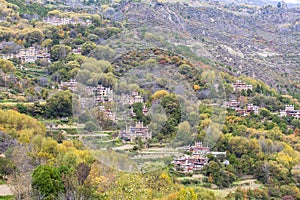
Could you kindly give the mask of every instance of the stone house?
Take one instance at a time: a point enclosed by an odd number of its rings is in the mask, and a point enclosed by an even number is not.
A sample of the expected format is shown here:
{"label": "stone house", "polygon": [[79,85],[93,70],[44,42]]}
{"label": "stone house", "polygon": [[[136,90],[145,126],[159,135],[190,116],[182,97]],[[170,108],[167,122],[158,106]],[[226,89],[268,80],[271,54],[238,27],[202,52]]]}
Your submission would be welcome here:
{"label": "stone house", "polygon": [[241,81],[242,80],[237,80],[236,82],[232,84],[234,92],[235,91],[240,91],[245,90],[246,92],[249,88],[249,90],[253,90],[253,86],[249,84],[247,84]]}
{"label": "stone house", "polygon": [[285,110],[280,110],[280,117],[283,117],[290,116],[294,117],[298,119],[300,118],[300,110],[296,110],[294,109],[294,105],[286,105],[285,108]]}
{"label": "stone house", "polygon": [[136,124],[135,126],[131,126],[127,127],[126,128],[125,130],[120,132],[119,135],[120,138],[124,140],[131,141],[129,142],[134,142],[137,137],[139,137],[144,141],[152,138],[152,134],[148,126],[144,126],[143,123],[144,122],[136,122]]}

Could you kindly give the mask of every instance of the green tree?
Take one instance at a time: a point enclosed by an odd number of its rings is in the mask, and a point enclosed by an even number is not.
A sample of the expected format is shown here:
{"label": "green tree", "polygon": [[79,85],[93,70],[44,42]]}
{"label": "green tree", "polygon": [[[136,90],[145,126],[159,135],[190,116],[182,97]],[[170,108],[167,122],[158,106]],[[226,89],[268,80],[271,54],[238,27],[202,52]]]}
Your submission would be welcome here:
{"label": "green tree", "polygon": [[46,113],[45,111],[46,117],[66,117],[71,116],[72,112],[72,95],[70,91],[60,91],[49,98],[46,102]]}
{"label": "green tree", "polygon": [[93,50],[92,54],[94,58],[95,57],[98,60],[112,60],[114,57],[116,53],[115,50],[114,50],[107,46],[98,46]]}
{"label": "green tree", "polygon": [[185,75],[189,78],[192,78],[194,76],[192,67],[191,66],[186,64],[183,64],[179,66],[178,70],[181,74]]}
{"label": "green tree", "polygon": [[97,129],[97,125],[91,121],[90,121],[86,123],[84,127],[84,129],[90,132],[96,131]]}
{"label": "green tree", "polygon": [[9,175],[15,171],[16,169],[16,168],[12,161],[7,158],[0,157],[0,175],[5,176],[5,175]]}
{"label": "green tree", "polygon": [[47,39],[43,41],[41,45],[43,47],[48,48],[53,44],[53,40],[49,39]]}
{"label": "green tree", "polygon": [[38,29],[34,30],[28,33],[25,38],[29,46],[31,46],[36,43],[38,44],[42,44],[40,43],[42,42],[44,38],[44,34],[39,30]]}
{"label": "green tree", "polygon": [[190,122],[184,121],[178,125],[178,129],[174,140],[172,144],[175,146],[184,146],[189,145],[193,142],[193,138],[191,132],[191,127],[189,123]]}
{"label": "green tree", "polygon": [[143,107],[144,107],[143,103],[138,102],[138,103],[133,104],[132,107],[133,107],[133,111],[136,115],[135,117],[137,121],[141,121],[142,122],[146,125],[148,125],[150,121],[150,118],[144,115],[143,112]]}
{"label": "green tree", "polygon": [[13,63],[11,61],[0,58],[0,69],[5,73],[14,72],[15,68],[15,67]]}
{"label": "green tree", "polygon": [[164,96],[161,102],[161,105],[164,107],[168,117],[174,118],[177,122],[178,124],[181,118],[181,115],[180,104],[175,94],[169,94]]}
{"label": "green tree", "polygon": [[300,128],[300,120],[298,119],[294,119],[291,121],[291,125],[295,127],[293,128]]}
{"label": "green tree", "polygon": [[64,192],[64,186],[61,175],[58,169],[55,167],[47,165],[39,165],[34,171],[32,177],[32,189],[33,187],[34,196],[45,199],[46,200],[52,200],[57,199],[58,195]]}
{"label": "green tree", "polygon": [[269,110],[265,109],[261,109],[260,113],[259,111],[260,115],[262,115],[264,117],[269,117],[271,113],[270,112]]}
{"label": "green tree", "polygon": [[95,49],[96,45],[96,44],[90,41],[85,42],[82,46],[82,47],[81,51],[82,55],[89,55],[91,51]]}
{"label": "green tree", "polygon": [[51,60],[54,61],[62,60],[66,58],[71,51],[71,47],[61,44],[59,45],[54,45],[51,49]]}
{"label": "green tree", "polygon": [[229,150],[233,153],[239,158],[244,154],[247,154],[250,150],[250,142],[247,138],[243,137],[234,137],[229,140]]}

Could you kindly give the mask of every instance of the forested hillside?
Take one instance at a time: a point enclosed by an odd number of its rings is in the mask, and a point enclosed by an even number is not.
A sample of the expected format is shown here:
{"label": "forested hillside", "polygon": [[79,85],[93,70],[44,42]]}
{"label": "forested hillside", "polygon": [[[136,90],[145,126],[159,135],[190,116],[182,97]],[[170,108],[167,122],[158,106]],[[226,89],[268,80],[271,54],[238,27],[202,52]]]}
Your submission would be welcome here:
{"label": "forested hillside", "polygon": [[289,9],[284,5],[256,7],[244,4],[231,4],[212,2],[194,2],[182,3],[147,1],[50,1],[0,0],[0,185],[8,190],[8,194],[0,191],[0,199],[122,199],[194,199],[300,199],[299,143],[300,117],[298,61],[299,37],[299,8]]}

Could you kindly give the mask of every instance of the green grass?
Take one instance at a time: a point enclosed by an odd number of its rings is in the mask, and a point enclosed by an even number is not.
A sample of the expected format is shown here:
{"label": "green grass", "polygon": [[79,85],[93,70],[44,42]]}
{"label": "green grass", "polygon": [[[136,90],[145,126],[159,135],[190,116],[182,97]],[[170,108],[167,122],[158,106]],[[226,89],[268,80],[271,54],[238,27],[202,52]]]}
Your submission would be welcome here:
{"label": "green grass", "polygon": [[5,184],[6,184],[6,181],[2,179],[0,179],[0,185]]}
{"label": "green grass", "polygon": [[[14,106],[18,104],[19,103],[19,104],[28,105],[34,105],[34,102],[14,102],[10,101],[11,102],[7,101],[2,101],[4,102],[0,102],[0,105],[9,106]],[[46,102],[40,102],[41,106],[42,105],[46,104]]]}
{"label": "green grass", "polygon": [[14,200],[15,199],[13,195],[9,195],[5,196],[0,196],[0,200]]}

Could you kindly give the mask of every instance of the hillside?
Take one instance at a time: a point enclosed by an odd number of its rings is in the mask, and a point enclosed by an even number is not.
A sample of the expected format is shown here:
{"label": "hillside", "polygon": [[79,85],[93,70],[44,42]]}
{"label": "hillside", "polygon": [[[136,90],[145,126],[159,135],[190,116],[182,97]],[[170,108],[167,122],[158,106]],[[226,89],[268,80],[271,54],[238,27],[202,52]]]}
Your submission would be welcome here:
{"label": "hillside", "polygon": [[258,7],[242,5],[214,4],[205,3],[195,4],[191,1],[190,5],[178,3],[176,4],[154,4],[132,3],[123,4],[115,8],[116,12],[113,16],[122,15],[124,19],[128,19],[128,28],[137,32],[145,32],[145,30],[151,32],[157,36],[162,37],[174,44],[188,46],[198,57],[205,57],[217,62],[217,67],[236,75],[242,74],[257,78],[265,81],[273,87],[280,91],[298,91],[299,73],[298,67],[299,59],[299,31],[300,26],[299,22],[300,14],[298,8],[288,9],[283,4],[281,8],[270,6]]}
{"label": "hillside", "polygon": [[102,0],[54,0],[48,1],[0,0],[0,182],[1,188],[10,187],[11,193],[0,192],[0,199],[74,199],[95,200],[128,199],[187,200],[280,199],[289,200],[300,199],[300,136],[299,49],[300,13],[299,8],[290,9],[285,3],[260,7],[251,4],[205,1],[160,1],[122,0],[118,1]]}

